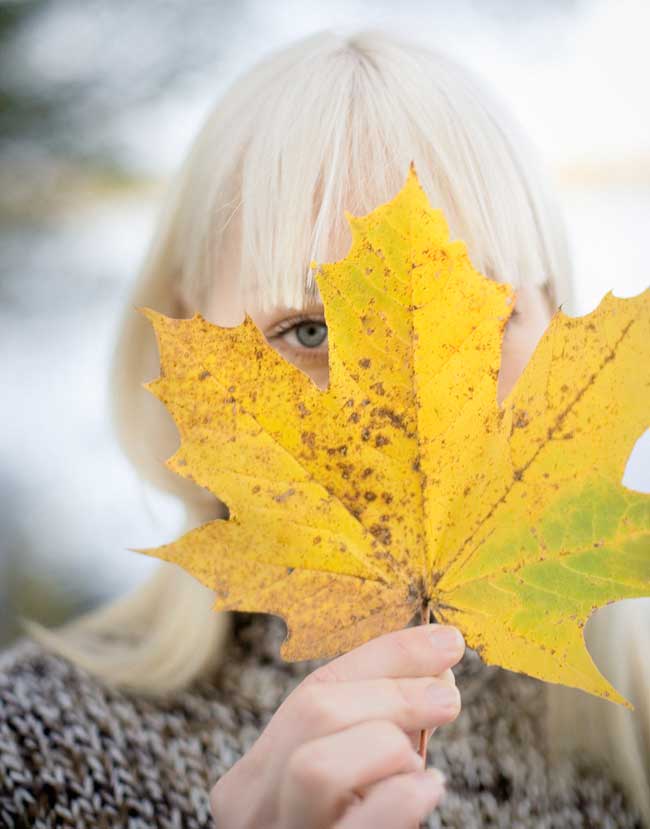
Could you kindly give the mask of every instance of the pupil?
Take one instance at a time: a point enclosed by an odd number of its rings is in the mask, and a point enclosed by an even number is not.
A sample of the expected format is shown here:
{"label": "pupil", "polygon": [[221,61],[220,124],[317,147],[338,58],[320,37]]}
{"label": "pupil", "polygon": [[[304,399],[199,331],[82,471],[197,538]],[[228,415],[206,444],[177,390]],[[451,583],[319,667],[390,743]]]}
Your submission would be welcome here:
{"label": "pupil", "polygon": [[301,345],[312,348],[320,345],[325,340],[327,333],[327,327],[325,323],[322,323],[309,321],[298,324],[296,328],[296,336]]}

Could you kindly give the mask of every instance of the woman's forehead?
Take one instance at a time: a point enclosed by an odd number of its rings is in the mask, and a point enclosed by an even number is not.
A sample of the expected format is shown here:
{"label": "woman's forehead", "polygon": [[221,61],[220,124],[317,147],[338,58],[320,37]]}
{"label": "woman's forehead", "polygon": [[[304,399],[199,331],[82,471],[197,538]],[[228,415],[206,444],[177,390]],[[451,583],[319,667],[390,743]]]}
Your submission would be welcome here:
{"label": "woman's forehead", "polygon": [[247,286],[234,269],[225,271],[221,278],[214,281],[210,292],[201,312],[205,318],[218,325],[228,327],[240,324],[247,313],[259,326],[270,325],[277,321],[300,314],[313,314],[320,317],[323,312],[323,305],[317,290],[310,292],[303,290],[301,296],[296,300],[290,300],[286,297],[271,301],[264,294],[266,286],[258,281],[254,288],[246,290]]}

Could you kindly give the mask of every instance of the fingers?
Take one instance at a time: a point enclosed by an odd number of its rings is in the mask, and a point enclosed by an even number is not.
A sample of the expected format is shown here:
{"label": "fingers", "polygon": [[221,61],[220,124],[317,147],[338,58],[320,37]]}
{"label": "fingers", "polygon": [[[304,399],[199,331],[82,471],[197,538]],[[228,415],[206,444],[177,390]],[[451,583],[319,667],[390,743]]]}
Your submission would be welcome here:
{"label": "fingers", "polygon": [[299,829],[308,826],[312,829],[329,828],[344,812],[354,799],[354,791],[394,775],[422,770],[422,759],[412,750],[409,740],[401,729],[392,722],[376,720],[361,723],[343,731],[303,743],[290,755],[280,794],[281,826]]}
{"label": "fingers", "polygon": [[460,694],[455,684],[437,678],[424,677],[416,678],[376,679],[351,682],[301,684],[287,699],[284,706],[276,712],[277,723],[285,737],[279,740],[284,750],[290,749],[306,739],[313,739],[340,731],[368,720],[389,720],[406,732],[433,728],[451,721],[457,717],[461,707]]}
{"label": "fingers", "polygon": [[434,623],[406,628],[377,637],[329,662],[312,673],[308,679],[325,679],[329,681],[345,681],[386,677],[416,677],[437,675],[460,661],[465,649],[464,639],[458,628]]}
{"label": "fingers", "polygon": [[439,803],[444,796],[444,777],[435,769],[397,775],[373,785],[363,800],[350,806],[342,818],[334,824],[333,829],[411,829],[419,824]]}

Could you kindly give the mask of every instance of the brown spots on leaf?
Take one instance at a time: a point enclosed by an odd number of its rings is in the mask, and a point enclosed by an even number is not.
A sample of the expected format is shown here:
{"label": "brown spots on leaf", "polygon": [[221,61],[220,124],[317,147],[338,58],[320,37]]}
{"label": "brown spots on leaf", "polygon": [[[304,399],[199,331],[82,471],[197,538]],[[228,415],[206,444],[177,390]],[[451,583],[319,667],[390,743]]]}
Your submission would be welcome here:
{"label": "brown spots on leaf", "polygon": [[361,433],[361,437],[363,441],[367,441],[370,439],[371,433],[370,429],[366,428],[364,429],[363,429]]}
{"label": "brown spots on leaf", "polygon": [[524,410],[516,410],[513,414],[513,428],[525,428],[529,423],[528,413]]}
{"label": "brown spots on leaf", "polygon": [[382,407],[376,407],[371,410],[371,415],[381,417],[388,419],[394,427],[404,430],[405,428],[403,417],[392,409],[383,405]]}
{"label": "brown spots on leaf", "polygon": [[356,423],[360,420],[360,416],[357,412],[353,412],[348,418],[348,422]]}
{"label": "brown spots on leaf", "polygon": [[350,478],[352,473],[354,470],[354,464],[338,464],[339,468],[341,471],[341,477],[346,480]]}
{"label": "brown spots on leaf", "polygon": [[259,493],[261,489],[261,486],[257,484],[252,487],[252,493],[255,494]]}
{"label": "brown spots on leaf", "polygon": [[392,535],[390,529],[378,523],[376,523],[370,526],[369,530],[372,535],[385,546],[390,546],[392,543]]}
{"label": "brown spots on leaf", "polygon": [[212,376],[210,372],[207,370],[203,370],[198,376],[198,380],[202,381]]}
{"label": "brown spots on leaf", "polygon": [[359,366],[364,369],[368,369],[371,365],[371,359],[366,357],[359,360],[358,363]]}
{"label": "brown spots on leaf", "polygon": [[386,445],[390,443],[390,439],[382,434],[378,434],[375,438],[374,445],[378,448],[382,446]]}
{"label": "brown spots on leaf", "polygon": [[366,479],[367,478],[373,473],[373,469],[371,468],[365,467],[361,474],[362,479]]}
{"label": "brown spots on leaf", "polygon": [[315,449],[316,439],[316,434],[313,432],[301,432],[301,440],[303,444],[307,446],[311,449]]}
{"label": "brown spots on leaf", "polygon": [[311,413],[310,411],[301,400],[297,405],[297,409],[299,414],[301,418],[303,418],[307,416]]}
{"label": "brown spots on leaf", "polygon": [[316,545],[320,544],[322,540],[322,537],[319,535],[313,537],[313,544]]}
{"label": "brown spots on leaf", "polygon": [[293,567],[287,567],[286,570],[287,575],[289,575],[293,572],[295,568]]}
{"label": "brown spots on leaf", "polygon": [[343,456],[347,455],[348,448],[346,444],[342,444],[337,447],[331,447],[327,449],[327,453],[331,456],[337,454],[343,455]]}
{"label": "brown spots on leaf", "polygon": [[370,386],[370,388],[374,390],[378,396],[384,396],[386,393],[382,382],[380,381]]}
{"label": "brown spots on leaf", "polygon": [[417,457],[412,463],[412,467],[413,471],[418,472],[420,471],[421,466],[421,462],[419,457]]}
{"label": "brown spots on leaf", "polygon": [[374,492],[370,491],[366,491],[364,494],[364,498],[369,502],[376,500],[377,496]]}
{"label": "brown spots on leaf", "polygon": [[279,503],[283,503],[287,501],[289,497],[295,494],[295,489],[291,487],[283,493],[274,496],[273,500]]}
{"label": "brown spots on leaf", "polygon": [[388,504],[392,503],[393,499],[393,495],[387,492],[382,492],[381,496],[384,503]]}

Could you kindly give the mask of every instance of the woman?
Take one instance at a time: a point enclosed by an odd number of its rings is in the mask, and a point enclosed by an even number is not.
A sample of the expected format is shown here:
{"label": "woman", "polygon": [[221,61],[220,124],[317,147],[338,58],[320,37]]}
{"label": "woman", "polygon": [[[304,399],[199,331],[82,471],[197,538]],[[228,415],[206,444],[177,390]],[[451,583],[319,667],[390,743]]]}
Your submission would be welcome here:
{"label": "woman", "polygon": [[[482,664],[453,627],[420,625],[377,638],[330,662],[282,663],[277,654],[286,629],[277,616],[212,613],[212,594],[175,566],[163,566],[143,589],[56,632],[30,625],[34,641],[20,643],[3,656],[0,700],[0,818],[8,826],[251,827],[408,828],[431,813],[429,826],[641,826],[650,821],[648,676],[634,655],[647,649],[647,606],[640,602],[616,604],[617,614],[589,621],[589,642],[602,670],[638,708],[633,714],[594,697]],[[570,264],[559,210],[519,129],[477,80],[441,54],[376,31],[345,37],[323,31],[276,53],[239,79],[211,113],[171,190],[132,301],[180,318],[198,310],[218,325],[238,324],[247,310],[273,346],[323,387],[327,384],[327,332],[309,264],[343,258],[351,242],[343,210],[362,216],[393,197],[401,187],[411,158],[432,205],[444,209],[453,237],[465,240],[475,268],[518,288],[517,314],[506,330],[498,396],[511,389],[558,304],[570,296]],[[161,460],[174,452],[178,436],[169,415],[139,384],[158,373],[157,352],[149,324],[128,305],[115,363],[116,418],[124,446],[144,476],[185,499],[189,526],[226,514],[224,506],[164,469]],[[443,727],[428,744],[428,772],[423,771],[415,750],[420,730]]]}

